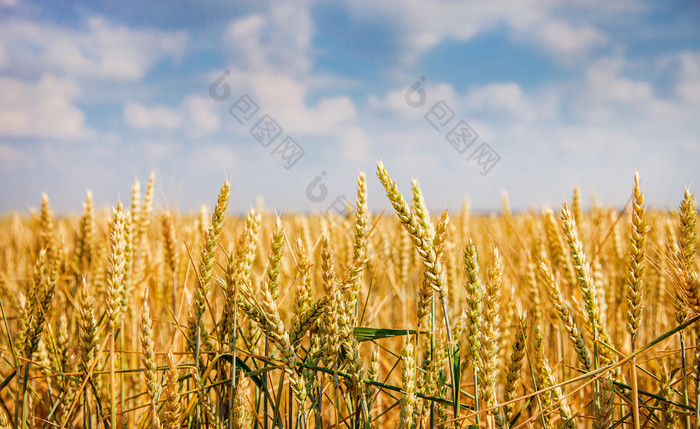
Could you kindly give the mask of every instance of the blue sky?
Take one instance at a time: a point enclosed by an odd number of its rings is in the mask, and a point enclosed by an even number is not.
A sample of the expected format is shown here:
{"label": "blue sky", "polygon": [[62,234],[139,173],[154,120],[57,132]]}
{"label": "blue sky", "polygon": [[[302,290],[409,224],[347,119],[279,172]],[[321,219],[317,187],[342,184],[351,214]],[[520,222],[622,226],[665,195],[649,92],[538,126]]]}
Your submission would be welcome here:
{"label": "blue sky", "polygon": [[145,182],[152,171],[156,173],[156,205],[188,212],[213,203],[220,185],[228,177],[232,182],[231,211],[244,212],[263,196],[266,207],[284,211],[326,210],[339,198],[352,196],[358,170],[369,174],[370,207],[380,210],[388,205],[374,173],[376,160],[381,159],[406,192],[411,178],[420,179],[430,209],[459,208],[465,196],[475,211],[498,210],[505,190],[515,210],[559,205],[578,183],[586,197],[592,193],[605,205],[623,205],[630,193],[636,168],[651,206],[676,207],[686,186],[697,187],[700,155],[700,5],[694,1],[468,1],[243,1],[137,1],[36,2],[24,0],[0,0],[0,212],[25,211],[39,204],[41,191],[48,193],[58,213],[80,212],[86,189],[92,190],[99,206],[114,205],[119,197],[127,201],[134,178]]}

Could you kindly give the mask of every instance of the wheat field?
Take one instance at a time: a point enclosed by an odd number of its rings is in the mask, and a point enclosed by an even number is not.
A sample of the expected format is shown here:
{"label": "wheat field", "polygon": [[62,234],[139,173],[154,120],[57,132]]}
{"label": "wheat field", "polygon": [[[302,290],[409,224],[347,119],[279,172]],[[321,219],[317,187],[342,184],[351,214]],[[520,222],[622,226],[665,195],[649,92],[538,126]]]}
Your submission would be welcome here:
{"label": "wheat field", "polygon": [[[578,187],[571,201],[549,210],[511,213],[506,196],[500,215],[471,214],[467,202],[458,213],[429,213],[417,180],[404,195],[380,161],[375,174],[358,176],[356,201],[345,217],[322,214],[277,216],[274,211],[252,210],[245,216],[226,215],[231,185],[227,181],[198,216],[153,208],[154,176],[143,189],[135,181],[131,201],[115,202],[111,210],[97,211],[88,192],[81,217],[55,217],[45,194],[38,213],[0,217],[0,426],[7,428],[327,428],[423,428],[444,427],[525,428],[700,427],[697,410],[700,375],[699,325],[700,297],[694,194],[678,189],[679,205],[675,210],[647,209],[638,175],[630,175],[630,196],[623,210],[594,203],[584,212]],[[368,211],[368,197],[390,203],[391,209],[376,214]],[[367,195],[367,180],[381,181],[386,195]]]}

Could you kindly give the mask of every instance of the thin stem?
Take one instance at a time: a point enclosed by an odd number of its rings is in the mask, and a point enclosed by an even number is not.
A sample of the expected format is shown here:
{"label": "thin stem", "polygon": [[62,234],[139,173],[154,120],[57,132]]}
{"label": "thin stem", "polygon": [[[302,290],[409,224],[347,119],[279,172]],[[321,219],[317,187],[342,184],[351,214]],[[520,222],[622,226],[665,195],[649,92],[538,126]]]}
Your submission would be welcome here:
{"label": "thin stem", "polygon": [[473,369],[474,387],[474,399],[476,416],[476,425],[480,427],[480,415],[479,410],[480,412],[479,401],[479,395],[477,369],[477,363],[475,358],[472,364]]}
{"label": "thin stem", "polygon": [[116,417],[116,401],[115,378],[115,358],[114,354],[115,350],[115,343],[114,332],[110,331],[109,338],[110,336],[110,393],[111,415],[111,428],[116,429],[117,418]]}
{"label": "thin stem", "polygon": [[[683,396],[683,405],[688,406],[689,402],[688,391],[687,377],[685,349],[684,331],[683,330],[679,332],[680,337],[681,359],[682,380]],[[691,427],[690,414],[686,413],[684,415],[684,425],[685,429],[690,429]]]}
{"label": "thin stem", "polygon": [[[633,419],[634,429],[639,429],[639,404],[638,381],[637,374],[636,357],[633,357],[631,362],[632,366],[631,366],[632,408],[632,413]],[[633,336],[631,339],[631,352],[634,353],[635,349],[635,341]]]}
{"label": "thin stem", "polygon": [[24,375],[22,378],[22,418],[21,427],[24,428],[26,427],[26,423],[28,410],[27,398],[28,384],[29,372],[31,360],[31,353],[25,367]]}
{"label": "thin stem", "polygon": [[230,346],[232,354],[231,369],[231,382],[228,408],[229,422],[229,428],[233,429],[234,420],[233,415],[233,407],[236,383],[236,358],[237,330],[238,328],[237,324],[238,312],[238,294],[236,289],[234,289],[234,306],[232,337]]}
{"label": "thin stem", "polygon": [[[267,395],[264,395],[263,400],[263,414],[265,417],[263,421],[263,429],[268,429],[268,399]],[[270,345],[269,338],[269,326],[266,326],[265,335],[265,356],[270,356],[269,345]],[[263,373],[262,380],[263,388],[267,389],[268,376],[267,373]]]}
{"label": "thin stem", "polygon": [[[195,350],[195,369],[198,375],[199,374],[200,368],[200,349],[201,321],[201,317],[197,322]],[[200,427],[201,421],[201,404],[198,402],[196,407],[195,420],[196,427]]]}
{"label": "thin stem", "polygon": [[177,276],[176,272],[172,272],[173,288],[173,296],[172,300],[173,314],[177,316]]}
{"label": "thin stem", "polygon": [[[439,297],[442,304],[442,308],[444,317],[448,344],[452,345],[453,343],[452,335],[446,301],[446,297],[441,293]],[[459,389],[459,380],[456,379],[456,375],[454,369],[454,357],[450,347],[449,359],[450,375],[453,389],[455,389]],[[459,401],[457,400],[454,404],[454,412],[456,418],[459,413]],[[452,395],[459,400],[459,392],[457,390],[457,393]],[[476,369],[475,372],[475,392],[476,394],[476,385],[478,384],[476,380]],[[455,428],[459,428],[458,422],[455,421]],[[479,396],[475,394],[475,398]],[[478,415],[477,417],[477,424],[478,422]]]}
{"label": "thin stem", "polygon": [[696,429],[700,429],[700,406],[697,405],[700,404],[700,387],[696,386],[695,402],[696,406],[695,409],[696,425]]}
{"label": "thin stem", "polygon": [[[120,365],[120,398],[121,410],[125,410],[125,393],[124,372],[125,368],[124,367],[124,356],[121,352],[119,357]],[[122,319],[120,323],[121,323],[120,336],[119,334],[120,344],[120,350],[124,350],[124,319]]]}

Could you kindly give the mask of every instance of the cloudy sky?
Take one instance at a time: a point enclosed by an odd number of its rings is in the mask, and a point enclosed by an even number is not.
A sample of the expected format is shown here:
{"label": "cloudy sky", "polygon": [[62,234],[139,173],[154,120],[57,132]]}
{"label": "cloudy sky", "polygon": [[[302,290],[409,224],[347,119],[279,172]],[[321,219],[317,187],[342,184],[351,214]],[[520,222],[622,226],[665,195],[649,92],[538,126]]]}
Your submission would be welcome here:
{"label": "cloudy sky", "polygon": [[489,2],[471,1],[382,0],[262,2],[219,0],[41,2],[28,0],[0,0],[0,212],[25,211],[39,204],[41,191],[48,193],[57,212],[80,212],[85,190],[92,189],[97,205],[114,205],[119,197],[128,201],[131,182],[156,172],[156,204],[191,212],[204,203],[212,205],[222,181],[232,179],[231,211],[245,211],[263,196],[266,207],[286,211],[327,210],[339,198],[352,195],[358,170],[369,174],[371,208],[380,209],[388,205],[374,173],[376,160],[381,159],[406,192],[413,176],[420,180],[430,209],[458,208],[466,196],[475,210],[498,210],[504,189],[516,209],[560,204],[578,183],[586,197],[593,192],[605,204],[623,205],[631,190],[634,172],[638,167],[649,203],[655,206],[677,206],[687,185],[697,188],[700,177],[700,4],[695,1],[534,0]]}

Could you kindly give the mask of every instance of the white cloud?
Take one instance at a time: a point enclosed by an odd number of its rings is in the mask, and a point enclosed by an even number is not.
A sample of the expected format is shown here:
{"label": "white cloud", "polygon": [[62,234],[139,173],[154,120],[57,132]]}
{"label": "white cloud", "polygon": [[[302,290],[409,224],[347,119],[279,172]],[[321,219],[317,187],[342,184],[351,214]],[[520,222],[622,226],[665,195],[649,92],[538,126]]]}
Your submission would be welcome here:
{"label": "white cloud", "polygon": [[367,19],[370,15],[374,20],[379,15],[400,30],[403,43],[402,62],[412,64],[424,53],[442,41],[448,39],[465,41],[502,22],[517,18],[523,22],[535,21],[540,14],[541,4],[546,2],[538,0],[519,2],[465,2],[458,4],[451,2],[426,2],[419,0],[388,0],[380,2],[372,0],[346,1],[346,5],[357,19]]}
{"label": "white cloud", "polygon": [[697,104],[700,103],[700,53],[696,52],[683,52],[680,56],[680,74],[679,79],[676,85],[676,93],[684,100],[688,102]]}
{"label": "white cloud", "polygon": [[218,170],[223,172],[236,166],[236,152],[232,144],[201,144],[193,146],[194,154],[193,154],[195,163],[197,166],[208,169],[208,171],[213,171]]}
{"label": "white cloud", "polygon": [[345,161],[361,163],[366,161],[371,147],[370,139],[366,131],[358,127],[353,127],[348,130],[340,134],[340,139],[339,143],[342,149],[343,158]]}
{"label": "white cloud", "polygon": [[625,64],[621,58],[604,58],[594,63],[586,72],[586,77],[588,89],[587,94],[603,102],[610,102],[626,104],[636,104],[648,101],[652,98],[653,92],[653,88],[648,82],[642,81],[637,81],[619,76]]}
{"label": "white cloud", "polygon": [[161,160],[167,159],[180,151],[182,146],[181,143],[165,140],[147,140],[142,143],[143,150],[148,159]]}
{"label": "white cloud", "polygon": [[93,133],[84,127],[85,114],[73,104],[73,100],[79,95],[79,89],[74,80],[58,78],[51,74],[44,74],[37,83],[27,83],[12,78],[0,77],[0,110],[0,134],[16,136],[40,136],[64,139],[75,139],[89,136]]}
{"label": "white cloud", "polygon": [[[636,58],[632,61],[621,55],[594,60],[580,75],[565,81],[553,81],[533,86],[524,86],[511,82],[498,82],[457,91],[451,85],[433,82],[425,86],[429,101],[420,108],[413,109],[405,103],[406,87],[393,89],[368,99],[369,116],[387,117],[387,112],[397,114],[389,122],[393,131],[389,133],[380,121],[372,122],[365,130],[374,147],[384,147],[389,154],[391,144],[413,145],[411,152],[403,150],[391,156],[395,164],[397,156],[410,170],[419,169],[420,162],[431,166],[429,175],[459,177],[456,173],[440,165],[463,164],[465,172],[478,167],[452,149],[444,139],[445,132],[434,131],[421,117],[436,99],[444,98],[459,118],[463,117],[479,134],[479,141],[489,143],[503,158],[484,181],[478,192],[481,205],[488,196],[483,190],[493,183],[514,193],[533,196],[526,186],[541,180],[541,192],[552,192],[556,186],[568,187],[578,182],[601,192],[606,202],[619,203],[629,192],[628,182],[622,188],[619,181],[631,177],[635,168],[641,168],[647,180],[660,182],[658,196],[669,183],[669,168],[677,168],[672,177],[692,177],[689,160],[700,151],[697,136],[698,106],[694,98],[698,93],[695,83],[700,73],[700,55],[685,53],[662,63],[656,58]],[[425,142],[435,143],[433,151],[420,151]],[[668,77],[659,87],[651,77]],[[664,204],[669,200],[663,194],[655,200]],[[515,205],[529,204],[526,198]],[[547,165],[546,174],[540,170]],[[503,112],[508,113],[504,121]]]}
{"label": "white cloud", "polygon": [[127,103],[124,107],[124,115],[126,123],[132,128],[147,129],[171,129],[180,128],[182,121],[181,115],[175,111],[165,106],[159,105],[149,107],[136,103]]}
{"label": "white cloud", "polygon": [[210,99],[199,96],[189,96],[183,102],[180,107],[181,114],[184,116],[187,131],[197,136],[216,131],[220,128],[220,119],[214,108],[215,106]]}
{"label": "white cloud", "polygon": [[186,38],[184,33],[167,33],[162,31],[133,29],[111,23],[102,18],[92,17],[87,20],[87,29],[77,30],[60,27],[45,23],[37,23],[14,19],[4,22],[0,29],[0,40],[3,40],[7,62],[5,66],[24,71],[34,71],[39,72],[50,71],[57,74],[65,74],[73,77],[104,78],[128,81],[142,78],[148,69],[163,58],[168,57],[177,59],[183,54]]}
{"label": "white cloud", "polygon": [[[368,143],[362,129],[357,123],[357,110],[352,100],[346,96],[327,97],[319,99],[312,105],[308,102],[309,92],[315,87],[328,85],[329,75],[313,75],[311,69],[311,45],[313,30],[310,2],[288,4],[272,3],[264,12],[252,14],[231,21],[223,37],[227,53],[233,64],[226,82],[231,86],[233,94],[249,94],[260,107],[259,117],[268,113],[283,129],[285,134],[300,138],[305,135],[322,136],[330,142],[338,142],[346,148],[346,142],[356,141],[356,149],[347,149],[359,154]],[[228,103],[229,107],[236,99],[232,98]],[[229,115],[225,114],[226,120],[233,120]],[[333,75],[334,83],[339,79]]]}
{"label": "white cloud", "polygon": [[606,36],[596,29],[590,26],[574,27],[563,21],[552,21],[544,24],[536,29],[538,38],[547,50],[548,50],[555,56],[569,60],[585,54],[595,47],[604,44],[608,40]]}
{"label": "white cloud", "polygon": [[[301,4],[274,3],[264,12],[249,15],[232,21],[224,34],[224,42],[233,65],[229,69],[227,83],[231,86],[233,94],[249,94],[260,107],[258,118],[267,113],[283,128],[285,134],[301,140],[305,136],[320,136],[330,144],[338,145],[349,158],[358,159],[363,157],[369,144],[362,127],[357,124],[357,110],[352,100],[346,96],[324,97],[310,104],[308,100],[311,90],[320,86],[328,87],[329,75],[312,75],[311,46],[313,27],[309,1]],[[236,121],[225,113],[225,121]],[[232,98],[226,105],[232,105],[236,98]],[[338,81],[337,76],[332,76],[334,83]]]}
{"label": "white cloud", "polygon": [[308,1],[303,4],[295,3],[278,3],[271,5],[269,10],[262,14],[253,14],[231,21],[224,36],[224,40],[229,58],[240,68],[251,70],[274,70],[294,75],[310,71],[311,63],[309,56],[309,50],[313,28]]}
{"label": "white cloud", "polygon": [[410,84],[403,88],[390,89],[384,96],[369,95],[367,102],[368,107],[376,111],[383,112],[388,111],[399,115],[404,118],[417,119],[423,117],[430,108],[440,101],[444,101],[446,105],[453,109],[461,107],[463,100],[460,100],[460,95],[456,93],[455,89],[452,84],[443,82],[431,82],[427,80],[421,85],[421,89],[425,92],[425,100],[424,104],[415,107],[411,106],[407,103],[407,98],[419,102],[419,96],[412,92],[409,88]]}
{"label": "white cloud", "polygon": [[378,15],[399,30],[399,35],[402,39],[402,64],[413,64],[425,53],[443,41],[452,40],[464,42],[501,26],[506,26],[512,34],[513,42],[535,45],[559,61],[583,61],[587,53],[593,48],[608,43],[608,37],[592,24],[573,24],[566,21],[562,17],[585,15],[586,11],[595,13],[628,14],[637,7],[625,1],[623,7],[603,1],[575,2],[566,5],[548,0],[505,1],[497,2],[465,1],[460,3],[450,2],[427,2],[419,0],[387,0],[380,2],[372,0],[349,0],[345,3],[356,19],[367,19],[370,15],[374,20]]}
{"label": "white cloud", "polygon": [[0,7],[13,7],[17,5],[18,4],[18,0],[0,0]]}
{"label": "white cloud", "polygon": [[491,84],[470,90],[466,98],[466,104],[468,108],[479,110],[504,111],[516,117],[526,120],[530,120],[534,119],[534,109],[526,99],[522,89],[517,83],[511,82],[506,83],[501,83]]}
{"label": "white cloud", "polygon": [[[227,81],[231,86],[233,94],[249,94],[260,107],[260,115],[268,114],[275,119],[286,132],[292,134],[310,134],[314,135],[333,134],[339,129],[354,123],[357,116],[356,109],[351,99],[347,97],[329,97],[320,99],[314,108],[307,105],[308,90],[301,80],[287,75],[270,72],[253,72],[235,69],[231,69]],[[236,102],[234,97],[229,104]]]}
{"label": "white cloud", "polygon": [[694,137],[686,137],[681,143],[687,152],[700,156],[700,138]]}
{"label": "white cloud", "polygon": [[241,57],[243,63],[253,68],[259,68],[265,65],[265,52],[260,48],[262,33],[265,26],[265,21],[264,17],[258,14],[254,14],[235,20],[231,22],[225,36],[227,42],[232,55],[236,55]]}
{"label": "white cloud", "polygon": [[417,107],[410,107],[406,101],[407,88],[391,89],[382,97],[372,96],[368,97],[368,107],[376,112],[390,112],[402,118],[425,122],[421,119],[428,113],[437,102],[442,101],[454,112],[454,117],[466,120],[470,123],[474,122],[476,116],[492,118],[496,115],[507,115],[508,120],[531,121],[535,119],[539,109],[550,118],[555,101],[550,94],[541,95],[540,105],[538,109],[534,109],[529,95],[526,95],[521,86],[514,82],[503,82],[468,88],[464,93],[458,93],[451,83],[435,82],[424,86],[426,97],[425,105]]}
{"label": "white cloud", "polygon": [[124,119],[127,125],[135,129],[146,130],[156,130],[183,131],[188,137],[201,137],[219,130],[220,126],[219,114],[215,110],[215,104],[209,99],[201,96],[191,95],[185,98],[177,107],[173,108],[163,105],[145,105],[131,102],[124,105],[123,110]]}

